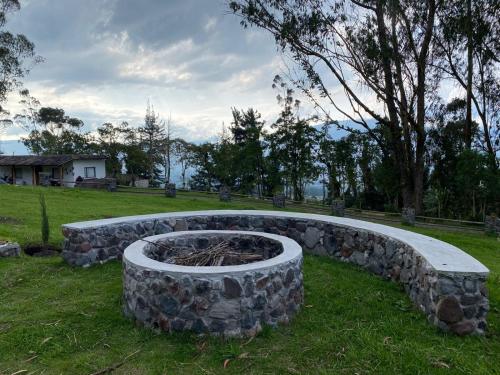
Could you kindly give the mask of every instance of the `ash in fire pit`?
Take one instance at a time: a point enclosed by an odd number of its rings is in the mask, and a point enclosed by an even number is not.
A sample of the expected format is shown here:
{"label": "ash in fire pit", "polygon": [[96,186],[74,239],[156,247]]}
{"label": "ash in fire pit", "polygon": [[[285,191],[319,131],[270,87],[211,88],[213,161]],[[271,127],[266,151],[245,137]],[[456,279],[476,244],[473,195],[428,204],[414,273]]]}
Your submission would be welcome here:
{"label": "ash in fire pit", "polygon": [[193,231],[189,232],[176,232],[145,238],[130,245],[124,252],[124,312],[146,326],[169,332],[188,330],[200,333],[229,336],[251,336],[261,330],[263,324],[274,325],[288,322],[298,311],[303,300],[302,269],[302,249],[296,242],[286,237],[265,233],[234,231]]}

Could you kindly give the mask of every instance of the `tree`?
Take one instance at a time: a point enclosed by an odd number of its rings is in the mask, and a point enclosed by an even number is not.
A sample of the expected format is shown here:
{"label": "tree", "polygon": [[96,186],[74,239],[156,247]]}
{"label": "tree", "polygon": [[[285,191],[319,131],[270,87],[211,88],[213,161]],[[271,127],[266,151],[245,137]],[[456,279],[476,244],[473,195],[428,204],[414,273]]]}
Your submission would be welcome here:
{"label": "tree", "polygon": [[2,105],[6,100],[9,93],[13,90],[21,85],[21,79],[30,72],[27,63],[36,64],[42,61],[41,57],[35,55],[35,45],[24,35],[20,34],[13,34],[5,29],[9,14],[20,9],[20,0],[0,0],[0,88],[0,112],[6,112]]}
{"label": "tree", "polygon": [[156,114],[152,105],[148,103],[143,126],[138,128],[138,134],[142,148],[146,155],[148,160],[148,168],[146,177],[149,179],[151,184],[155,184],[159,179],[160,170],[156,166],[162,162],[161,155],[161,151],[162,143],[165,137],[165,128],[164,124],[160,119],[159,115]]}
{"label": "tree", "polygon": [[335,142],[330,135],[330,128],[329,124],[325,124],[322,128],[318,138],[318,161],[321,166],[321,173],[324,175],[324,179],[323,183],[326,188],[324,195],[325,202],[330,204],[333,199],[340,197],[340,184],[338,181],[337,164],[335,158]]}
{"label": "tree", "polygon": [[[230,9],[241,18],[243,26],[255,25],[271,32],[282,51],[289,53],[298,64],[304,74],[290,77],[291,81],[304,92],[323,113],[325,122],[332,123],[330,108],[335,110],[348,118],[360,127],[391,155],[398,169],[400,189],[405,206],[414,206],[419,213],[422,209],[424,172],[426,108],[435,84],[429,71],[429,57],[432,46],[437,4],[435,0],[418,2],[407,0],[392,1],[372,0],[350,1],[302,0],[277,1],[271,0],[238,0],[229,2]],[[384,144],[369,124],[367,117],[373,118],[390,133],[390,143]],[[340,107],[331,89],[338,84],[342,87],[351,107],[348,111]],[[366,101],[357,88],[360,86],[379,100],[383,109]],[[352,132],[360,132],[352,127],[345,127]]]}
{"label": "tree", "polygon": [[426,208],[431,215],[450,217],[458,217],[479,220],[483,220],[486,213],[497,211],[499,184],[499,177],[491,167],[487,153],[480,153],[481,149],[469,148],[466,134],[471,131],[472,141],[481,138],[478,124],[473,122],[470,131],[465,125],[467,118],[467,108],[466,99],[458,98],[445,105],[441,105],[434,126],[429,130],[428,145],[428,157],[432,166],[429,180],[430,188],[427,194],[427,203]]}
{"label": "tree", "polygon": [[164,139],[160,143],[159,149],[161,153],[163,169],[164,169],[165,183],[169,183],[171,178],[171,173],[172,161],[175,155],[175,142],[176,140],[172,138],[172,121],[170,116],[167,121],[164,123],[165,135]]}
{"label": "tree", "polygon": [[186,187],[186,173],[189,167],[193,166],[193,149],[196,147],[192,144],[180,138],[176,138],[174,144],[174,150],[176,157],[177,155],[177,160],[181,168],[181,172],[182,188],[185,189]]}
{"label": "tree", "polygon": [[67,116],[64,110],[59,108],[45,107],[40,108],[37,112],[32,111],[30,106],[26,113],[18,117],[18,121],[21,121],[26,130],[32,129],[28,136],[22,139],[23,144],[33,153],[38,155],[59,154],[71,154],[88,153],[91,139],[90,134],[81,134],[80,131],[84,124],[82,120],[74,117]]}
{"label": "tree", "polygon": [[116,177],[118,173],[120,173],[122,169],[122,159],[126,151],[125,140],[132,130],[129,127],[128,122],[123,122],[116,126],[111,123],[103,123],[97,130],[97,145],[100,153],[106,157],[106,164],[107,174]]}
{"label": "tree", "polygon": [[238,162],[234,164],[237,169],[237,189],[244,193],[251,193],[257,187],[258,196],[262,196],[262,185],[264,169],[263,162],[263,148],[262,141],[264,122],[260,120],[262,115],[251,107],[246,111],[232,108],[233,120],[230,129],[232,136],[232,140],[236,146],[235,150],[236,154],[234,156]]}
{"label": "tree", "polygon": [[295,112],[301,103],[293,98],[293,90],[287,87],[286,83],[282,81],[279,77],[276,77],[273,86],[274,87],[282,90],[283,92],[277,96],[278,101],[282,106],[282,110],[278,119],[271,127],[274,131],[271,137],[275,146],[278,159],[282,167],[283,172],[283,176],[290,185],[291,191],[294,200],[301,201],[304,199],[304,192],[306,183],[314,181],[319,175],[319,171],[316,160],[317,131],[309,125],[309,120],[296,117]]}
{"label": "tree", "polygon": [[213,159],[215,147],[212,143],[207,142],[199,145],[193,145],[192,150],[192,156],[191,163],[196,170],[196,173],[191,177],[190,186],[192,190],[205,191],[210,191],[212,190],[215,177]]}
{"label": "tree", "polygon": [[446,6],[439,9],[440,24],[435,37],[436,43],[436,54],[442,59],[436,67],[447,77],[455,81],[466,93],[466,119],[464,123],[465,147],[470,150],[473,139],[472,128],[473,124],[472,115],[473,104],[482,126],[482,137],[481,144],[489,155],[493,167],[498,168],[497,153],[500,149],[500,84],[498,75],[500,50],[498,20],[500,16],[500,4],[494,1],[482,0],[453,0],[447,2]]}
{"label": "tree", "polygon": [[29,89],[23,89],[19,92],[21,99],[19,102],[22,108],[21,113],[15,115],[14,120],[21,128],[29,132],[33,130],[40,130],[38,111],[40,110],[40,101],[30,94]]}

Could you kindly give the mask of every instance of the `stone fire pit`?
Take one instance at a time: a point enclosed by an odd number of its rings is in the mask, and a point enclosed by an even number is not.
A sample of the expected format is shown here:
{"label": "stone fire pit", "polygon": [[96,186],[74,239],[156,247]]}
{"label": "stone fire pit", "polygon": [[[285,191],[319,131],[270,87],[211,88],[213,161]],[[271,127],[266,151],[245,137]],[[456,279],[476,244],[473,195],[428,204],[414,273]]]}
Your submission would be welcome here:
{"label": "stone fire pit", "polygon": [[[279,323],[287,323],[298,311],[303,301],[302,264],[302,248],[290,238],[267,233],[239,231],[219,231],[203,230],[197,231],[174,232],[144,238],[131,244],[123,254],[124,276],[124,310],[126,314],[148,327],[168,332],[189,330],[198,333],[228,336],[252,336],[261,330],[264,324],[275,326]],[[210,250],[221,243],[229,244],[232,251],[243,254],[257,254],[262,260],[250,261],[245,264],[214,266],[189,266],[173,264],[181,256]]]}

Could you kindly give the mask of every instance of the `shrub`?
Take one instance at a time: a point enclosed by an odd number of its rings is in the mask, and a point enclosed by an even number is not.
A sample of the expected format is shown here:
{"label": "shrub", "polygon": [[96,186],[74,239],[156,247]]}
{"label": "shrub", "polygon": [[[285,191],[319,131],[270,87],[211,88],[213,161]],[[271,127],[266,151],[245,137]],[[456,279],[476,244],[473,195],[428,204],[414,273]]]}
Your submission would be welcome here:
{"label": "shrub", "polygon": [[40,200],[41,216],[41,229],[42,241],[43,245],[47,245],[48,244],[50,232],[48,214],[47,216],[47,211],[45,197],[43,193],[40,193],[39,202]]}

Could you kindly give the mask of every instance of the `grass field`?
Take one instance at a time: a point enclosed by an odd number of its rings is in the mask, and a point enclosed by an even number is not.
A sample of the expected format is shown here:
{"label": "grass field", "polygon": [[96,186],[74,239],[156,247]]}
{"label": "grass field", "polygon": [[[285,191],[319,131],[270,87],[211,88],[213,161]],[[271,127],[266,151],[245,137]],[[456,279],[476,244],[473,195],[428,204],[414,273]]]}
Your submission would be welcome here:
{"label": "grass field", "polygon": [[[424,316],[414,308],[406,295],[397,284],[387,282],[356,267],[322,257],[304,256],[305,307],[292,323],[275,330],[267,329],[252,340],[226,340],[183,334],[169,335],[157,334],[137,327],[121,315],[121,265],[116,261],[85,269],[68,267],[59,257],[0,259],[0,374],[91,374],[111,366],[120,365],[112,374],[408,374],[500,374],[500,243],[495,238],[476,234],[455,233],[424,229],[417,229],[422,233],[447,241],[470,253],[491,269],[488,285],[490,293],[489,333],[484,337],[457,337],[442,333],[427,323]],[[62,223],[116,216],[171,211],[226,208],[247,209],[267,208],[256,202],[222,203],[212,198],[191,198],[187,195],[172,199],[155,196],[146,196],[53,188],[45,190],[51,226],[51,242],[57,246],[62,238],[59,227]],[[23,244],[39,241],[38,188],[0,186],[0,238],[19,241]]]}

